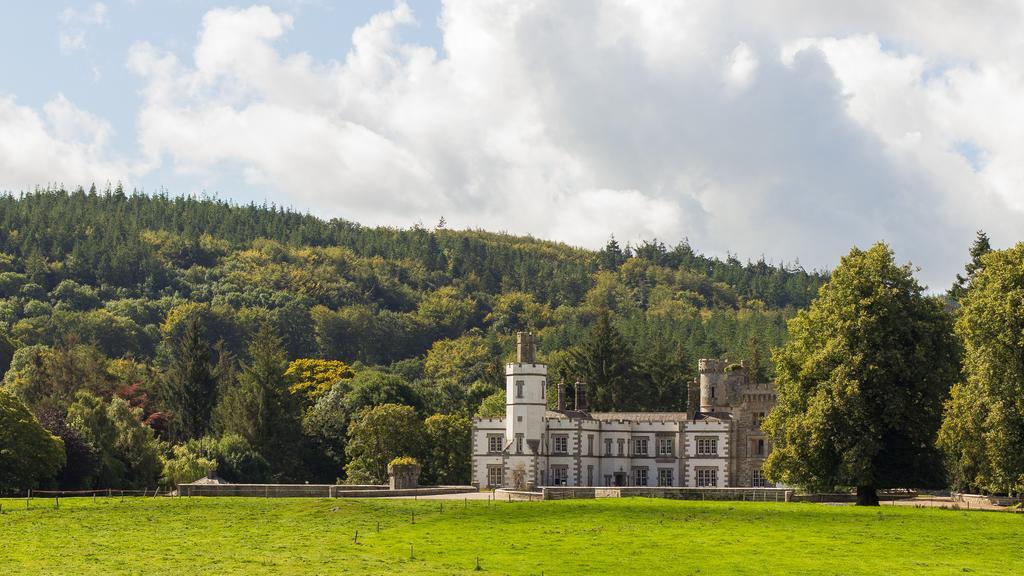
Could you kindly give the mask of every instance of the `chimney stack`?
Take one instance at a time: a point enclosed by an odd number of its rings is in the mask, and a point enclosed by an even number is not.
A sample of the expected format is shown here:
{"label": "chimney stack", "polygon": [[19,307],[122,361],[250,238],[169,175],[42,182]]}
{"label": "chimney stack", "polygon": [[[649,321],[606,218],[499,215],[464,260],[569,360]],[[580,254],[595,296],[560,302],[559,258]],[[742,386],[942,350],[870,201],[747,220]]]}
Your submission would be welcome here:
{"label": "chimney stack", "polygon": [[698,380],[694,380],[689,383],[687,388],[688,398],[687,406],[688,418],[690,420],[696,420],[696,415],[700,412],[701,396],[701,389]]}
{"label": "chimney stack", "polygon": [[557,411],[564,411],[566,408],[566,400],[565,396],[566,388],[564,381],[560,381],[557,386]]}
{"label": "chimney stack", "polygon": [[529,332],[519,332],[517,335],[517,363],[536,364],[536,345],[533,335]]}
{"label": "chimney stack", "polygon": [[586,387],[585,383],[578,381],[574,384],[575,398],[575,410],[584,412],[588,411]]}

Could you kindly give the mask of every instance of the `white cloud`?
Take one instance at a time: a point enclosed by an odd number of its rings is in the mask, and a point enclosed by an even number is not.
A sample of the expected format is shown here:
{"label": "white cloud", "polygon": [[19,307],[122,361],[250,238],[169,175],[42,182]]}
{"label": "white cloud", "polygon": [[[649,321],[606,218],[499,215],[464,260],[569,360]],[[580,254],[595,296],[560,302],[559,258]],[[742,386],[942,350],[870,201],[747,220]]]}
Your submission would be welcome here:
{"label": "white cloud", "polygon": [[[669,0],[526,3],[495,0],[446,0],[440,20],[445,51],[404,43],[398,31],[417,22],[410,8],[401,1],[354,31],[352,51],[331,59],[286,51],[294,19],[267,7],[210,10],[205,16],[190,59],[144,42],[131,47],[127,65],[142,81],[142,104],[137,115],[139,159],[128,163],[111,150],[111,126],[60,96],[37,111],[0,96],[0,172],[12,190],[58,180],[77,184],[169,173],[201,183],[220,173],[237,173],[273,200],[370,224],[406,225],[445,217],[452,226],[509,230],[597,247],[612,233],[622,241],[656,237],[670,243],[687,236],[698,249],[831,267],[850,247],[884,239],[922,268],[925,281],[940,290],[962,266],[974,229],[985,228],[999,245],[1017,241],[1024,201],[1024,119],[1016,110],[1024,97],[1024,5],[1011,3],[911,2],[681,2]],[[58,15],[63,52],[86,50],[94,27],[110,25],[107,7],[99,2],[86,10],[67,9]],[[243,190],[221,190],[226,196],[245,196]]]}
{"label": "white cloud", "polygon": [[535,4],[448,0],[441,16],[445,53],[400,42],[397,30],[416,21],[404,1],[353,32],[353,48],[343,59],[318,61],[306,54],[288,54],[277,44],[294,26],[291,17],[263,7],[209,11],[189,63],[145,43],[132,48],[129,65],[145,82],[139,139],[151,168],[168,162],[180,173],[203,174],[238,165],[248,181],[298,206],[365,222],[403,225],[445,217],[452,225],[511,230],[595,246],[613,233],[621,239],[689,237],[701,250],[801,260],[806,266],[830,266],[855,243],[862,246],[883,238],[924,268],[925,281],[941,288],[960,266],[973,230],[981,226],[1008,242],[1020,217],[1024,128],[1013,106],[1024,94],[1016,35],[993,39],[979,31],[986,24],[1005,31],[1019,12],[1001,7],[968,18],[978,33],[951,31],[964,48],[954,52],[938,30],[955,5],[937,2],[913,11],[883,2],[839,12],[834,6],[792,0],[770,10],[758,4],[602,1]]}
{"label": "white cloud", "polygon": [[102,184],[126,179],[132,175],[133,169],[124,163],[114,160],[109,148],[109,141],[112,131],[108,123],[76,107],[62,95],[45,104],[42,116],[29,107],[18,105],[12,97],[0,95],[0,174],[4,175],[2,185],[9,191],[24,190],[49,184],[86,185],[93,183]]}
{"label": "white cloud", "polygon": [[749,47],[744,43],[739,43],[729,56],[728,62],[724,72],[724,80],[735,89],[741,90],[747,88],[752,81],[759,65],[759,61],[757,57]]}
{"label": "white cloud", "polygon": [[103,2],[96,2],[83,12],[72,7],[67,7],[58,13],[58,19],[61,25],[58,34],[59,45],[62,54],[69,55],[84,49],[88,47],[88,37],[93,27],[109,25],[108,16],[108,8]]}

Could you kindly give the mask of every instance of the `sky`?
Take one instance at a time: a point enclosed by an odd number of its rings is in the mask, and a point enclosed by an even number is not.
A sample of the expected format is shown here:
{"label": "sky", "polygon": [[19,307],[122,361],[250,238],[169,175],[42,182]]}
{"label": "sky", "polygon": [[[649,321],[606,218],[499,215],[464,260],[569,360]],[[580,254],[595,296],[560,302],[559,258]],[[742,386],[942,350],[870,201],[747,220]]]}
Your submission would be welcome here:
{"label": "sky", "polygon": [[1018,242],[1024,205],[1024,1],[888,1],[484,0],[294,0],[249,5],[181,0],[109,0],[105,2],[20,2],[0,7],[0,190],[16,193],[39,187],[117,183],[148,192],[213,195],[241,202],[267,202],[371,225],[436,225],[529,234],[596,249],[613,235],[622,243],[655,238],[671,246],[684,239],[707,254],[831,269],[850,248],[885,240],[934,292],[944,290],[962,268],[976,230],[984,229],[998,248]]}

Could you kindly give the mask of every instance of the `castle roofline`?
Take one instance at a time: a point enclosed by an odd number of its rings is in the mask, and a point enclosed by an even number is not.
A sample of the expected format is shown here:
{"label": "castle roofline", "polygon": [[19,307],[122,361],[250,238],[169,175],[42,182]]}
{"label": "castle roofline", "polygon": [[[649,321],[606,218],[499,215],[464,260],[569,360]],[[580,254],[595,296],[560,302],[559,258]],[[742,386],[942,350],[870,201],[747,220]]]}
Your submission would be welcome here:
{"label": "castle roofline", "polygon": [[554,419],[584,419],[600,421],[666,422],[688,420],[688,414],[684,412],[587,412],[567,410],[565,411],[546,411],[546,417]]}

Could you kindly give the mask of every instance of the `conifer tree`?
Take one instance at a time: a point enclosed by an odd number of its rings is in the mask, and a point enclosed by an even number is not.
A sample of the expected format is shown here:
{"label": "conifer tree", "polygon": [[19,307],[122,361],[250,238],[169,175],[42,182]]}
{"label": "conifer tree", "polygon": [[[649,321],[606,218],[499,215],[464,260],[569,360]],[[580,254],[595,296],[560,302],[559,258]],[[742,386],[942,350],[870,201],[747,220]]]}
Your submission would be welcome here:
{"label": "conifer tree", "polygon": [[245,439],[267,459],[279,480],[293,478],[299,462],[299,454],[296,448],[301,438],[301,407],[298,400],[289,390],[289,381],[286,375],[288,364],[281,340],[274,332],[270,324],[263,324],[255,336],[249,348],[250,360],[238,376],[238,383],[226,391],[223,404],[218,410],[223,433],[237,434]]}
{"label": "conifer tree", "polygon": [[611,315],[606,309],[599,313],[596,321],[580,346],[570,352],[571,370],[589,386],[588,396],[592,410],[617,411],[636,409],[640,403],[640,392],[634,379],[634,366],[631,349],[621,334],[611,322]]}
{"label": "conifer tree", "polygon": [[179,441],[202,437],[210,428],[212,412],[217,401],[218,388],[211,357],[210,345],[205,337],[202,322],[196,314],[189,322],[175,344],[167,371],[162,376],[160,391],[162,401],[171,418],[168,428],[171,436]]}
{"label": "conifer tree", "polygon": [[955,302],[959,302],[966,292],[971,282],[977,273],[983,269],[982,256],[992,251],[991,245],[987,235],[983,230],[978,230],[974,241],[969,251],[972,260],[965,265],[965,270],[966,276],[957,273],[956,280],[951,288],[947,292],[948,297]]}

